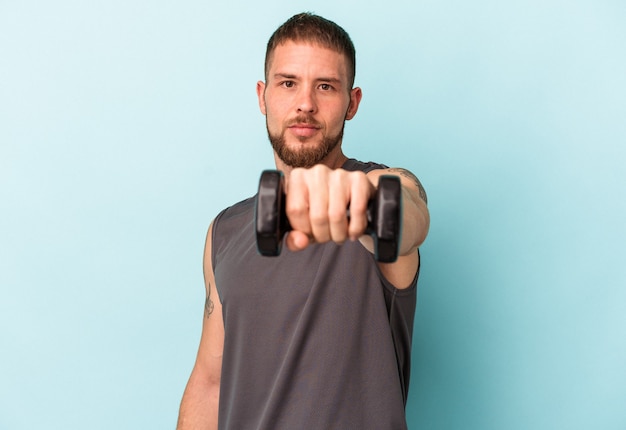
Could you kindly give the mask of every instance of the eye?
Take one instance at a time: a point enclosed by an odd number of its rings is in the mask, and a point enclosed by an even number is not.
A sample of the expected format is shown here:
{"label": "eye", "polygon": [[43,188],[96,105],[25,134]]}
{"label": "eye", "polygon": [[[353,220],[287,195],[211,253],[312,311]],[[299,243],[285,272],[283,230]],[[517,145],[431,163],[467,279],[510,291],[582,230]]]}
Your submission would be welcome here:
{"label": "eye", "polygon": [[330,84],[326,83],[321,83],[323,84],[320,84],[319,88],[324,91],[328,91],[332,89],[332,86]]}
{"label": "eye", "polygon": [[291,88],[296,84],[292,81],[283,81],[282,83],[281,81],[281,86],[285,87],[286,88]]}

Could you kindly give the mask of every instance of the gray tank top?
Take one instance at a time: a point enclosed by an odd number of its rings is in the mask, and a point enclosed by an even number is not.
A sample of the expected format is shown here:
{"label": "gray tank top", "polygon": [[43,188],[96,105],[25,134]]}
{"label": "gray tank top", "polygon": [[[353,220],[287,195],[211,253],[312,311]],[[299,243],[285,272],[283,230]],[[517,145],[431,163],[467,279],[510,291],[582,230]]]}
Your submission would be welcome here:
{"label": "gray tank top", "polygon": [[[411,342],[417,290],[417,273],[410,289],[397,290],[381,275],[372,255],[358,242],[318,244],[299,252],[291,252],[284,247],[279,257],[263,257],[257,253],[254,232],[254,198],[249,198],[223,211],[214,221],[212,244],[215,281],[222,305],[225,334],[219,408],[219,428],[237,430],[260,429],[275,430],[324,429],[393,430],[406,428],[405,407],[409,383]],[[348,159],[343,169],[368,171],[385,166]]]}

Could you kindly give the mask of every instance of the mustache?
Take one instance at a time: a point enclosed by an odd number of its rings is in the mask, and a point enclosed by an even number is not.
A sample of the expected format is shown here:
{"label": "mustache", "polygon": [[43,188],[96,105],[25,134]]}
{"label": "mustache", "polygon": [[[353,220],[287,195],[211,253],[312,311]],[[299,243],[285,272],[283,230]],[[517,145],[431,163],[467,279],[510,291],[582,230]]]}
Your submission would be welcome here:
{"label": "mustache", "polygon": [[313,116],[307,115],[298,115],[298,116],[288,121],[286,125],[288,127],[299,124],[303,124],[312,125],[321,128],[321,124],[312,117]]}

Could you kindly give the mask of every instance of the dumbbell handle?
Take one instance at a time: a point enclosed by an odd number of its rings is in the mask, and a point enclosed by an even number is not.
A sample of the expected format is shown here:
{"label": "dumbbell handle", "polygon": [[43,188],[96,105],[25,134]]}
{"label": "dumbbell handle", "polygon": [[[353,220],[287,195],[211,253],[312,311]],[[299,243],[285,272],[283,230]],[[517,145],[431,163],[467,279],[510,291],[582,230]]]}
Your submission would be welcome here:
{"label": "dumbbell handle", "polygon": [[[368,201],[367,215],[368,223],[365,233],[370,235],[374,239],[375,260],[382,262],[395,262],[398,256],[401,228],[402,196],[400,179],[396,176],[388,175],[382,175],[379,179],[378,187],[374,196]],[[261,176],[256,200],[255,221],[257,247],[260,254],[266,256],[278,256],[281,251],[283,236],[291,229],[285,211],[285,205],[284,178],[282,172],[275,170],[265,170]]]}

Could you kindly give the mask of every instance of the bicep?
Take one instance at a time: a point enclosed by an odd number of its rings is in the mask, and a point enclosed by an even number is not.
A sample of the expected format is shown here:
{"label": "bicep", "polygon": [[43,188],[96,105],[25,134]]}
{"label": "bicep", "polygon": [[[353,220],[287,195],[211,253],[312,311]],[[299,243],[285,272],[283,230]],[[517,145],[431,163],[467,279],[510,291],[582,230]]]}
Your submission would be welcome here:
{"label": "bicep", "polygon": [[416,201],[421,200],[425,206],[428,202],[427,194],[421,182],[413,173],[406,169],[402,168],[389,168],[387,169],[381,170],[382,174],[387,174],[399,176],[403,185],[403,186],[410,190],[414,191],[414,195],[413,193],[412,196]]}
{"label": "bicep", "polygon": [[195,363],[181,401],[178,424],[177,429],[202,428],[217,428],[219,402],[220,382],[224,333],[221,304],[218,298],[211,262],[211,238],[212,226],[208,232],[204,255],[205,295],[202,323],[202,333]]}
{"label": "bicep", "polygon": [[221,373],[221,368],[224,338],[224,329],[222,315],[222,308],[216,286],[211,257],[211,248],[212,224],[208,231],[203,261],[205,288],[205,297],[203,315],[202,331],[196,364],[198,370],[214,381],[219,381],[219,376]]}

